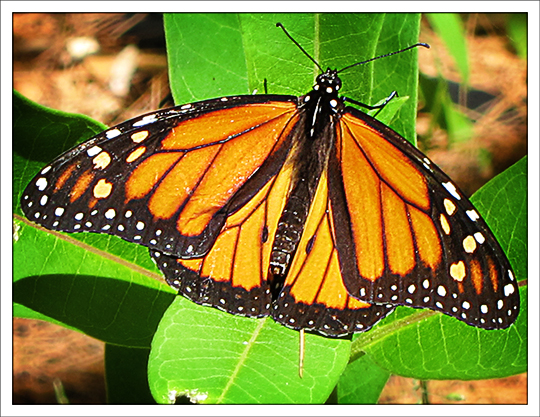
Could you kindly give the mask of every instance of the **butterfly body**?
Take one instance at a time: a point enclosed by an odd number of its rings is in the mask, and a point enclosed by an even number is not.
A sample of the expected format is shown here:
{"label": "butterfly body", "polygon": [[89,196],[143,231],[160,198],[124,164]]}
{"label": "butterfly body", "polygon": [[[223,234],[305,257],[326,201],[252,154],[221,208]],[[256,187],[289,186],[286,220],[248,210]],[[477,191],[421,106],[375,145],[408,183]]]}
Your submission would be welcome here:
{"label": "butterfly body", "polygon": [[314,330],[328,336],[341,336],[368,329],[399,305],[437,310],[475,326],[490,329],[506,328],[514,322],[519,310],[519,291],[508,260],[494,237],[473,206],[445,174],[401,136],[377,120],[348,105],[338,94],[341,84],[337,71],[329,69],[318,77],[314,89],[303,97],[272,95],[227,97],[184,105],[144,115],[113,127],[71,150],[40,171],[24,192],[20,203],[27,217],[49,229],[71,232],[83,231],[113,234],[131,242],[145,245],[170,285],[191,300],[235,314],[253,317],[269,316],[290,328]]}
{"label": "butterfly body", "polygon": [[298,98],[298,104],[300,118],[298,131],[304,132],[295,139],[297,149],[293,153],[291,160],[293,168],[291,191],[287,197],[287,201],[278,224],[270,258],[271,280],[276,288],[275,293],[279,293],[295,254],[321,175],[327,168],[329,154],[335,138],[333,134],[335,125],[341,113],[335,107],[341,108],[345,105],[338,97],[338,93],[341,83],[336,71],[328,69],[325,73],[318,76],[317,81],[313,89],[309,94]]}

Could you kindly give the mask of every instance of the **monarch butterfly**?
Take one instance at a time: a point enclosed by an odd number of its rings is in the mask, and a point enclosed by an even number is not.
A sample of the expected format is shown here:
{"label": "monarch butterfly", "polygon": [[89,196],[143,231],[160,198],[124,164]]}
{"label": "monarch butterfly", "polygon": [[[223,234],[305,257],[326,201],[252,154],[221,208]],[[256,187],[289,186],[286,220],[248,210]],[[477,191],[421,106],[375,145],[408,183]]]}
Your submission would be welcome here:
{"label": "monarch butterfly", "polygon": [[491,231],[465,196],[439,168],[398,134],[375,119],[344,103],[361,104],[338,96],[341,81],[336,70],[326,69],[321,71],[311,92],[301,97],[281,95],[232,96],[188,104],[143,115],[109,129],[60,156],[37,174],[22,194],[21,205],[26,217],[54,231],[109,233],[146,246],[170,285],[189,299],[233,313],[253,317],[270,316],[290,328],[316,331],[329,336],[341,336],[368,329],[399,305],[437,310],[472,325],[488,329],[508,328],[519,313],[519,291],[510,264]]}

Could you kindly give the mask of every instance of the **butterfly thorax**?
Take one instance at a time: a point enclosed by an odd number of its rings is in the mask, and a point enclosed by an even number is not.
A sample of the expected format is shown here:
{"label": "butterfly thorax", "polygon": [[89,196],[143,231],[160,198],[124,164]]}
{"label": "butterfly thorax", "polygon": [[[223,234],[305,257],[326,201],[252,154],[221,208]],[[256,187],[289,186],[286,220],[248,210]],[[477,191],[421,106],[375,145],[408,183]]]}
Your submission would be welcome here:
{"label": "butterfly thorax", "polygon": [[341,81],[337,74],[337,70],[331,70],[329,67],[325,72],[317,77],[316,82],[311,92],[300,98],[302,102],[299,107],[305,109],[306,113],[306,136],[312,138],[316,135],[321,133],[329,118],[334,117],[339,114],[339,109],[343,106],[342,101],[338,96],[338,92],[341,87]]}
{"label": "butterfly thorax", "polygon": [[299,144],[297,149],[293,156],[293,178],[288,199],[279,221],[270,260],[270,284],[274,298],[279,295],[303,233],[305,223],[322,173],[326,168],[331,145],[335,140],[335,125],[339,118],[339,109],[344,106],[343,101],[337,95],[342,83],[335,70],[328,69],[325,73],[318,75],[314,89],[304,96],[299,98],[299,106],[302,116],[303,129],[297,130],[305,133],[294,140]]}

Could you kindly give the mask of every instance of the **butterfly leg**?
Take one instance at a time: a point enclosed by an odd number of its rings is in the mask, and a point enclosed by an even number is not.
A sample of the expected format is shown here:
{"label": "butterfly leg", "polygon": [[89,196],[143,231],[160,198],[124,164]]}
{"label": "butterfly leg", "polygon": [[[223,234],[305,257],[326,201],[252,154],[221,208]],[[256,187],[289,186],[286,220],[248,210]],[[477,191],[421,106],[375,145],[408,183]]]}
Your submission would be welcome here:
{"label": "butterfly leg", "polygon": [[344,101],[346,101],[369,110],[374,110],[378,109],[377,113],[373,116],[376,117],[382,110],[393,98],[398,97],[398,95],[397,91],[393,91],[383,102],[383,103],[372,106],[351,99],[346,97],[344,97]]}

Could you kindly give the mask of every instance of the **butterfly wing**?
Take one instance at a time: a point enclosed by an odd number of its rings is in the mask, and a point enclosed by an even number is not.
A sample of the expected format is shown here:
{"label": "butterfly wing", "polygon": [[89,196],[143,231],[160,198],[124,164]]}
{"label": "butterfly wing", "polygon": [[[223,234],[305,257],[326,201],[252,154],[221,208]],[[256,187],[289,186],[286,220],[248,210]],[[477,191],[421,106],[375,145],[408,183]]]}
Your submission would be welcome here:
{"label": "butterfly wing", "polygon": [[292,170],[285,164],[279,173],[273,178],[249,201],[233,215],[228,218],[224,227],[207,255],[197,259],[180,259],[151,250],[151,254],[171,286],[190,299],[200,304],[213,306],[231,313],[252,317],[273,316],[275,321],[293,329],[313,330],[329,336],[340,336],[367,330],[394,309],[390,306],[382,305],[371,306],[350,296],[343,285],[333,236],[334,234],[329,208],[326,176],[321,180],[307,219],[302,237],[283,288],[274,301],[268,284],[269,264],[273,241],[286,200],[292,179]]}
{"label": "butterfly wing", "polygon": [[299,99],[291,96],[239,96],[188,104],[138,117],[108,130],[61,156],[37,175],[23,193],[21,205],[28,218],[50,229],[72,232],[86,231],[113,234],[148,247],[170,284],[192,300],[238,314],[261,316],[272,314],[277,321],[293,328],[313,329],[334,336],[367,329],[398,305],[429,308],[444,312],[470,324],[486,328],[506,328],[514,321],[519,311],[519,292],[509,263],[489,228],[455,185],[419,151],[386,126],[352,108],[340,106],[334,124],[311,127],[331,142],[329,162],[323,171],[304,226],[307,231],[302,234],[278,298],[269,294],[267,270],[277,226],[295,174],[310,175],[310,170],[293,172],[290,155],[311,155],[326,160],[314,147],[312,153],[301,154],[295,151],[300,143],[307,150],[305,128],[313,120],[320,124],[319,105],[299,111]]}
{"label": "butterfly wing", "polygon": [[333,220],[332,209],[328,196],[328,178],[326,169],[320,179],[305,225],[303,233],[282,290],[273,306],[272,315],[276,321],[294,329],[302,329],[315,330],[328,336],[339,336],[368,330],[380,320],[394,310],[393,305],[369,304],[352,297],[345,288],[344,281],[340,267],[336,242],[337,231]]}
{"label": "butterfly wing", "polygon": [[515,321],[519,311],[519,292],[510,264],[489,228],[472,205],[449,178],[420,152],[391,129],[372,118],[348,106],[339,123],[336,145],[329,164],[330,195],[337,232],[337,245],[341,267],[349,293],[369,303],[386,303],[434,309],[455,317],[472,325],[489,329],[507,327]]}
{"label": "butterfly wing", "polygon": [[[206,254],[216,239],[228,216],[253,197],[257,192],[280,168],[288,154],[291,143],[289,131],[295,125],[296,97],[280,96],[272,101],[270,96],[239,96],[190,104],[152,113],[123,123],[70,150],[42,170],[25,189],[21,201],[22,209],[28,218],[50,229],[71,232],[85,231],[112,234],[177,257],[192,258]],[[258,182],[250,181],[250,187],[243,187],[256,170]]]}
{"label": "butterfly wing", "polygon": [[[234,314],[255,317],[268,316],[272,300],[267,280],[269,259],[272,246],[272,237],[277,227],[277,223],[288,193],[291,178],[290,170],[284,168],[275,175],[248,201],[234,214],[228,217],[224,226],[209,252],[205,256],[194,259],[183,259],[164,254],[158,251],[150,250],[151,255],[171,286],[190,299],[200,304],[213,306]],[[256,176],[251,181],[258,182]]]}

